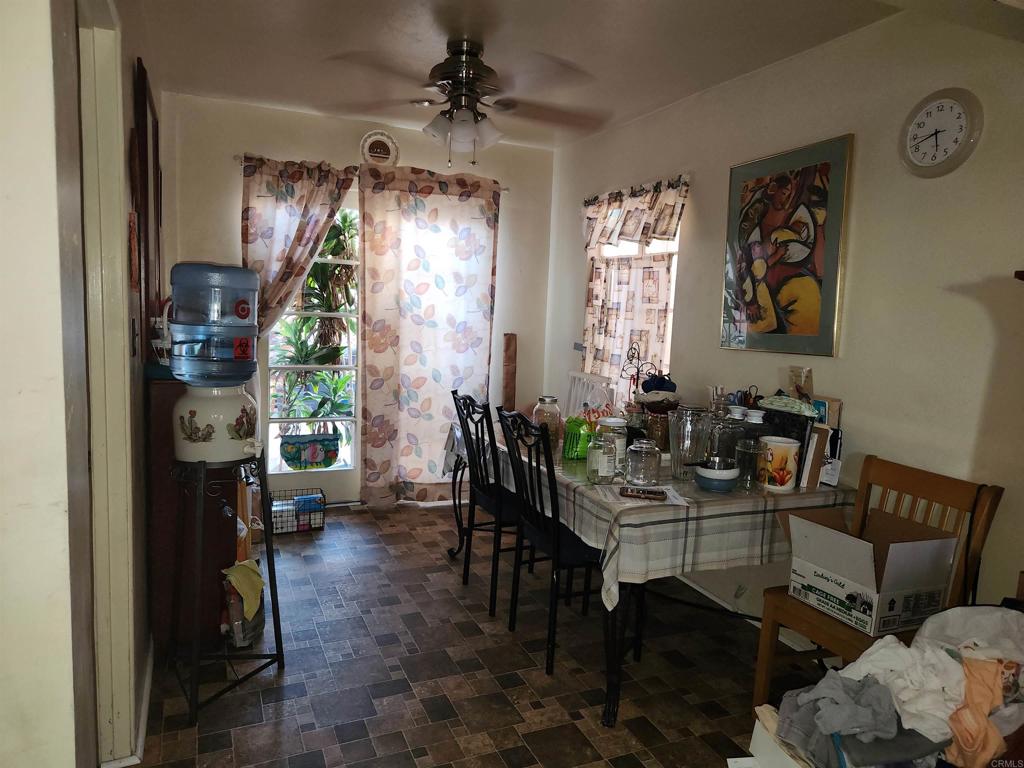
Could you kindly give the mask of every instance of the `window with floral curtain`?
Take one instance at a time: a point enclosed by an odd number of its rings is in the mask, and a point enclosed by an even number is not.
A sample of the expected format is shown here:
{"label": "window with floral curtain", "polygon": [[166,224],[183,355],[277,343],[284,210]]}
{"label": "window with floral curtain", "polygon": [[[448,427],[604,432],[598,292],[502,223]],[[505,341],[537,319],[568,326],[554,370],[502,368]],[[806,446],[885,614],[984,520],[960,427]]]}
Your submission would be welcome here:
{"label": "window with floral curtain", "polygon": [[243,186],[241,224],[242,264],[260,275],[259,306],[257,316],[261,336],[269,332],[297,292],[334,219],[343,198],[353,185],[358,170],[355,165],[338,170],[325,163],[282,161],[247,155],[242,159]]}
{"label": "window with floral curtain", "polygon": [[657,369],[668,369],[678,227],[689,191],[689,181],[683,176],[651,186],[589,199],[584,204],[584,244],[590,267],[586,298],[583,371],[609,377],[615,387],[616,403],[620,405],[630,399],[629,382],[619,376],[629,346],[637,342],[642,360],[651,361]]}
{"label": "window with floral curtain", "polygon": [[419,168],[360,167],[362,323],[360,327],[360,358],[363,362],[361,442],[363,500],[370,505],[385,505],[400,500],[428,501],[446,498],[447,481],[443,480],[441,461],[448,429],[455,415],[450,393],[452,389],[487,399],[500,190],[497,182],[466,174],[442,175]]}

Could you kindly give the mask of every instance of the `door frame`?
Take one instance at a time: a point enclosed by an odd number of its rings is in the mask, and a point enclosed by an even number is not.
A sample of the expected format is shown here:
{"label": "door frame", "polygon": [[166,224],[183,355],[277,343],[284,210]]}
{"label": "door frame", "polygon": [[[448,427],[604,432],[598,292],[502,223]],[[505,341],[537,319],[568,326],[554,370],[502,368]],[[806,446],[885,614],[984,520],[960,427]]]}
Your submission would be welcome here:
{"label": "door frame", "polygon": [[94,610],[98,760],[106,768],[135,765],[142,762],[152,667],[152,643],[140,649],[137,636],[145,627],[145,581],[138,578],[144,564],[136,562],[144,536],[140,507],[142,492],[135,480],[141,476],[135,427],[140,417],[139,406],[142,350],[138,346],[140,316],[132,311],[128,259],[128,206],[122,53],[119,21],[110,0],[78,0],[81,128],[82,144],[82,201],[89,386]]}

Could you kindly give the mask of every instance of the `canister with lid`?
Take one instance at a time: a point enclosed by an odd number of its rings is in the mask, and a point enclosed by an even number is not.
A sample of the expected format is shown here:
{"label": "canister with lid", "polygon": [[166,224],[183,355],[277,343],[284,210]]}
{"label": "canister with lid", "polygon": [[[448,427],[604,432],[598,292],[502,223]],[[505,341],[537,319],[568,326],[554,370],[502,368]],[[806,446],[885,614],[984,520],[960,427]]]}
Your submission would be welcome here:
{"label": "canister with lid", "polygon": [[601,434],[614,441],[616,456],[616,468],[617,474],[624,475],[627,443],[626,419],[620,417],[608,416],[598,419],[597,433]]}

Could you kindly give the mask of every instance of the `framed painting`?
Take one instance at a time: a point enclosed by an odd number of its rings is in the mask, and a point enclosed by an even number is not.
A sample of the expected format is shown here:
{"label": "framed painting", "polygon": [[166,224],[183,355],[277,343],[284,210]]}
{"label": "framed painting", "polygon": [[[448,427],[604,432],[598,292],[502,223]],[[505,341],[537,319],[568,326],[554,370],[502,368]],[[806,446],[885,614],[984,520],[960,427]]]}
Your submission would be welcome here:
{"label": "framed painting", "polygon": [[137,58],[134,70],[133,95],[133,122],[130,165],[131,206],[135,216],[135,229],[132,237],[138,260],[138,289],[141,295],[143,320],[142,318],[141,341],[147,359],[153,359],[154,354],[148,342],[153,331],[149,319],[160,316],[162,300],[161,280],[162,276],[161,234],[162,218],[162,201],[161,197],[162,175],[159,158],[159,125],[154,97],[149,85],[148,75],[141,58]]}
{"label": "framed painting", "polygon": [[721,325],[721,348],[834,356],[838,335],[842,262],[842,241],[852,140],[850,134],[733,167],[730,172],[728,222]]}

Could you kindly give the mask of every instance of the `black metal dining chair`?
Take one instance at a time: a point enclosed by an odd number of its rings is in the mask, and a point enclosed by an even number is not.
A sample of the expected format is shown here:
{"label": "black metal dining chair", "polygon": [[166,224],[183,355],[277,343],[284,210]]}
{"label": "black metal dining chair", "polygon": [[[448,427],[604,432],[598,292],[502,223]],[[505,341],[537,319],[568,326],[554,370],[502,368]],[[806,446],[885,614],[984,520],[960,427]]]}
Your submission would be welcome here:
{"label": "black metal dining chair", "polygon": [[[467,521],[465,525],[465,548],[463,570],[463,584],[468,584],[469,579],[473,532],[483,530],[493,532],[489,602],[489,615],[494,617],[496,610],[498,569],[500,554],[515,551],[515,546],[502,547],[502,536],[506,533],[514,534],[519,519],[521,504],[516,494],[502,485],[499,458],[493,423],[488,403],[479,403],[471,395],[460,395],[457,390],[451,390],[467,453],[470,479],[470,492]],[[483,508],[493,520],[477,519],[477,507]],[[530,570],[533,570],[533,552],[531,548]]]}
{"label": "black metal dining chair", "polygon": [[[588,612],[592,571],[600,563],[601,551],[588,545],[560,520],[556,477],[547,425],[536,425],[520,413],[497,408],[499,419],[507,448],[517,497],[520,503],[520,514],[517,528],[509,622],[509,631],[515,631],[523,550],[526,540],[551,559],[546,667],[547,675],[553,673],[557,625],[557,612],[561,589],[561,571],[578,568],[584,569],[584,588],[582,592],[582,611],[585,616]],[[567,594],[572,592],[571,582],[567,587]]]}

